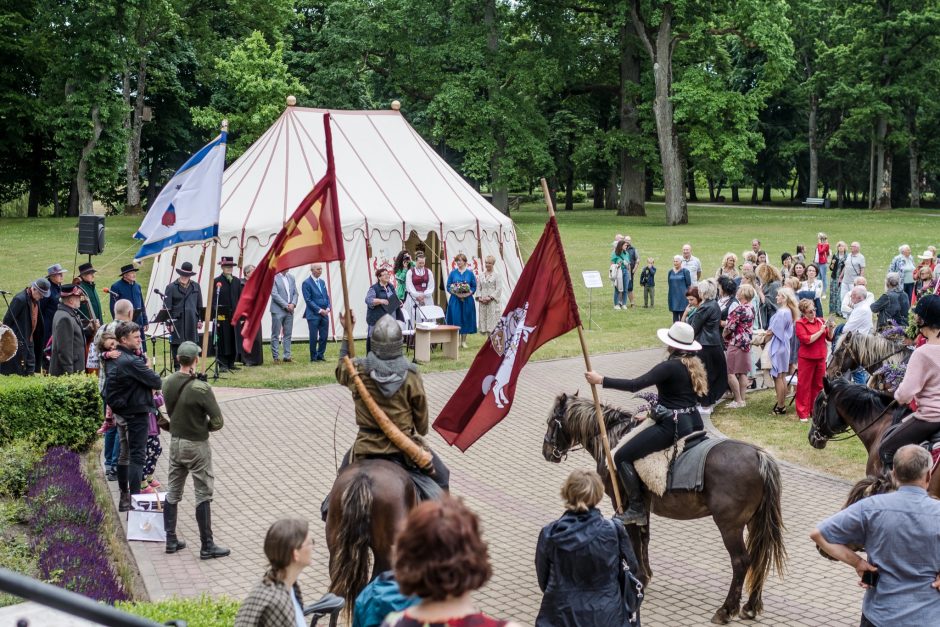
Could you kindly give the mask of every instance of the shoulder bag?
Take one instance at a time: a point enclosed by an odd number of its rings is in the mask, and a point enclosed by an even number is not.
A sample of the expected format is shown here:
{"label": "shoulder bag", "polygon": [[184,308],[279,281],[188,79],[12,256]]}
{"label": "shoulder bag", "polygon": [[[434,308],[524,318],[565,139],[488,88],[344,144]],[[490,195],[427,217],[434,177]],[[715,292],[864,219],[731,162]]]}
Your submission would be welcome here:
{"label": "shoulder bag", "polygon": [[[624,606],[624,610],[630,625],[639,625],[639,611],[640,605],[644,596],[643,589],[643,585],[632,572],[626,559],[621,557],[619,580],[621,591],[621,599]],[[619,544],[620,538],[620,534],[616,523],[612,520],[608,519],[609,524],[613,527]]]}

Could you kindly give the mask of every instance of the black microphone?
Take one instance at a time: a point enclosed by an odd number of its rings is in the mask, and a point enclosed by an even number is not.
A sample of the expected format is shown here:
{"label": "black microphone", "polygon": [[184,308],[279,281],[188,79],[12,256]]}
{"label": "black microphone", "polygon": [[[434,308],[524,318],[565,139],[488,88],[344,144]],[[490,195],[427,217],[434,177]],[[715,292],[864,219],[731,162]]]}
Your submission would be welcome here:
{"label": "black microphone", "polygon": [[156,289],[154,289],[153,292],[159,296],[163,298],[165,298],[165,296],[160,290]]}
{"label": "black microphone", "polygon": [[0,290],[0,294],[4,295],[8,295],[12,293],[4,290]]}

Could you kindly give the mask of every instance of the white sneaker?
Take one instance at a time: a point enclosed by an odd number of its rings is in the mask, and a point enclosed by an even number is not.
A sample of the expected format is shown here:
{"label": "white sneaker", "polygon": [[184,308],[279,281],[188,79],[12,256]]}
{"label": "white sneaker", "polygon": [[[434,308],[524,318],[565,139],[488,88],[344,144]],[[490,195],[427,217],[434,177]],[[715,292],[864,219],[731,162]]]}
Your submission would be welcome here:
{"label": "white sneaker", "polygon": [[742,408],[746,407],[746,403],[742,401],[742,402],[733,401],[727,404],[727,408],[734,409]]}
{"label": "white sneaker", "polygon": [[613,309],[614,308],[616,310],[620,310],[621,308],[621,306],[619,305],[614,305]]}

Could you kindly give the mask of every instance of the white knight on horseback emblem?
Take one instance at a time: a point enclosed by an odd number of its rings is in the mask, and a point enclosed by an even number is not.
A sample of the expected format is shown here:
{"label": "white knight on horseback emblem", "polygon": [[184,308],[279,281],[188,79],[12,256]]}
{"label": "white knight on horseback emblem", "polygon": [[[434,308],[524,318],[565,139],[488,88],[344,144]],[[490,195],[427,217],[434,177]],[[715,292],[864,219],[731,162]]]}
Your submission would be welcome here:
{"label": "white knight on horseback emblem", "polygon": [[497,408],[504,408],[509,401],[505,391],[505,386],[509,383],[518,349],[521,343],[528,341],[530,333],[535,330],[536,326],[525,326],[525,320],[528,308],[528,301],[523,307],[517,308],[502,317],[489,337],[492,347],[502,358],[499,366],[495,374],[486,376],[483,381],[482,390],[484,395],[492,391]]}

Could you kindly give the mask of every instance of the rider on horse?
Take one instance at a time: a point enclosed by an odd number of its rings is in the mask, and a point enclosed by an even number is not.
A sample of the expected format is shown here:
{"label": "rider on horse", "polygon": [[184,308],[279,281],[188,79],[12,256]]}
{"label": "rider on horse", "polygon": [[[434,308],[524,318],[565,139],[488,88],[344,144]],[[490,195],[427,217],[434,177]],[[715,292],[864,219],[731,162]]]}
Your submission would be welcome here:
{"label": "rider on horse", "polygon": [[[384,315],[373,326],[370,345],[371,350],[366,357],[352,360],[359,377],[372,399],[399,430],[418,445],[430,451],[434,471],[430,478],[444,491],[449,490],[449,471],[437,455],[427,447],[422,436],[427,434],[429,426],[427,401],[421,376],[414,365],[403,357],[403,336],[400,324],[389,315]],[[343,457],[341,469],[357,459],[386,459],[398,463],[410,471],[417,468],[392,441],[379,425],[356,386],[355,378],[344,365],[344,357],[348,355],[348,344],[345,338],[341,344],[339,365],[336,370],[336,380],[351,389],[355,405],[355,417],[359,429],[353,446]]]}
{"label": "rider on horse", "polygon": [[688,323],[675,322],[670,329],[658,329],[657,336],[667,346],[668,358],[640,377],[633,379],[616,379],[603,376],[593,371],[584,374],[589,384],[600,384],[604,387],[633,392],[655,385],[658,393],[658,408],[650,413],[656,424],[640,432],[616,450],[614,459],[619,477],[629,500],[629,507],[624,513],[616,515],[625,524],[646,525],[648,520],[640,479],[634,466],[634,462],[654,452],[669,448],[685,436],[704,429],[703,422],[696,405],[698,398],[707,392],[707,380],[704,366],[695,354],[702,347],[694,338],[694,330]]}
{"label": "rider on horse", "polygon": [[895,451],[907,444],[920,444],[940,430],[940,296],[928,295],[918,300],[914,312],[919,332],[926,339],[926,343],[916,349],[910,359],[903,378],[895,393],[895,400],[903,406],[915,399],[918,410],[885,436],[880,445],[879,454],[886,469],[891,467]]}

